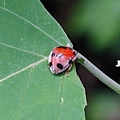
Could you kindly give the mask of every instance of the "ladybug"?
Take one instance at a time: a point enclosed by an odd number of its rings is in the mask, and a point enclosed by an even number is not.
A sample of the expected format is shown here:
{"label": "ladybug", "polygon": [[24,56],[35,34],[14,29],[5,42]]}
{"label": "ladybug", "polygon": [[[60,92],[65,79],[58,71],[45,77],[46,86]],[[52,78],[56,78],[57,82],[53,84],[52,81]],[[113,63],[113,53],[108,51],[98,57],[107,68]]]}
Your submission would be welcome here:
{"label": "ladybug", "polygon": [[53,74],[57,74],[62,72],[66,70],[66,74],[68,77],[68,72],[71,68],[73,63],[77,58],[77,53],[79,53],[75,50],[69,47],[65,46],[57,46],[59,47],[55,47],[50,53],[48,60],[48,64],[50,69]]}

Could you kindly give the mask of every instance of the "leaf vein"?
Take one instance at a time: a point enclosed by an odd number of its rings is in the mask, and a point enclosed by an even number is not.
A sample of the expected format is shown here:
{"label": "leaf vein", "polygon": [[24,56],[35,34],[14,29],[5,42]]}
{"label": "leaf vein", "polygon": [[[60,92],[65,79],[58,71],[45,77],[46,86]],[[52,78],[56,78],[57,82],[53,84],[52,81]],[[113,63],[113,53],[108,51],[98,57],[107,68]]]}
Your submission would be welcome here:
{"label": "leaf vein", "polygon": [[64,81],[64,77],[63,75],[61,82],[60,95],[58,107],[57,116],[57,120],[59,119],[60,111],[62,100],[64,100],[64,98],[62,98],[63,89]]}
{"label": "leaf vein", "polygon": [[12,48],[13,49],[14,49],[25,52],[31,54],[42,57],[47,57],[45,56],[44,56],[40,54],[35,53],[30,51],[19,48],[18,48],[14,46],[8,45],[4,43],[2,43],[0,42],[1,45]]}
{"label": "leaf vein", "polygon": [[39,28],[39,24],[37,12],[35,6],[34,7],[36,18],[37,24]]}
{"label": "leaf vein", "polygon": [[9,75],[4,78],[0,79],[0,83],[18,74],[32,67],[34,67],[43,62],[47,60],[48,58],[49,57],[44,57],[44,58],[38,61],[27,66],[26,67],[19,70]]}
{"label": "leaf vein", "polygon": [[4,3],[4,9],[5,7],[5,0],[3,1]]}
{"label": "leaf vein", "polygon": [[24,102],[26,93],[26,91],[29,81],[30,74],[32,73],[32,68],[31,71],[29,73],[28,77],[26,79],[26,83],[23,90],[21,98],[22,98],[20,104],[20,106],[17,117],[18,119],[16,120],[19,120],[21,116],[22,108],[24,106]]}
{"label": "leaf vein", "polygon": [[10,10],[2,7],[0,7],[0,9],[4,10],[16,16],[25,21],[37,29],[50,38],[60,45],[62,45],[62,44],[51,36],[43,30],[42,29],[38,27],[34,24],[25,18]]}

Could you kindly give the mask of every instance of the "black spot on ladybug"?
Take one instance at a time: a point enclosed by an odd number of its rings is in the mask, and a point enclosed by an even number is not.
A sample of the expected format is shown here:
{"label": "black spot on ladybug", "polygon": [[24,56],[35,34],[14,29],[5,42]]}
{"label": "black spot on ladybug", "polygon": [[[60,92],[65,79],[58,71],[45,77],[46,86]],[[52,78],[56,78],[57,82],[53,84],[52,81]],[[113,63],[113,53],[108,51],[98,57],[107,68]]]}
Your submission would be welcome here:
{"label": "black spot on ladybug", "polygon": [[53,66],[52,65],[52,62],[49,62],[49,67]]}
{"label": "black spot on ladybug", "polygon": [[63,46],[59,46],[56,48],[60,48],[67,49],[67,47]]}
{"label": "black spot on ladybug", "polygon": [[71,60],[69,60],[68,64],[71,65],[73,61]]}
{"label": "black spot on ladybug", "polygon": [[63,69],[63,65],[59,63],[57,63],[57,67],[62,70]]}
{"label": "black spot on ladybug", "polygon": [[55,53],[52,53],[51,56],[54,57],[55,55]]}
{"label": "black spot on ladybug", "polygon": [[73,52],[74,55],[76,55],[76,52]]}

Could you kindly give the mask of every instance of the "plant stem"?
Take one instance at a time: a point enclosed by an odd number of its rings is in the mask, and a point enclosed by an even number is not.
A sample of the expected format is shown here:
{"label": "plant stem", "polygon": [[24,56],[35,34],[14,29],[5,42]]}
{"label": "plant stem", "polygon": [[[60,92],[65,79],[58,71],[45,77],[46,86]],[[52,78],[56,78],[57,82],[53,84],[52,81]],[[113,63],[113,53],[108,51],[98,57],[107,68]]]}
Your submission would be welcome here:
{"label": "plant stem", "polygon": [[120,94],[120,85],[113,80],[109,77],[106,75],[94,65],[82,55],[79,53],[78,54],[78,62],[81,64],[95,76],[101,81],[109,87],[115,91],[119,94]]}

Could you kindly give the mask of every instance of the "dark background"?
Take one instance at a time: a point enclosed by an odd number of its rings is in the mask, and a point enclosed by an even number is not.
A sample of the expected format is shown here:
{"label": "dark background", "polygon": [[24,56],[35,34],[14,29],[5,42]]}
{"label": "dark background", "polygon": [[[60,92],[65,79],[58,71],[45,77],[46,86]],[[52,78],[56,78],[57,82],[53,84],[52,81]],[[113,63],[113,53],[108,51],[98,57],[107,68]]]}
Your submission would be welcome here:
{"label": "dark background", "polygon": [[[113,1],[105,0],[107,1],[81,0],[41,0],[41,1],[45,7],[49,12],[60,24],[63,28],[73,44],[74,48],[82,54],[87,58],[94,64],[99,68],[106,74],[117,82],[120,83],[120,66],[118,69],[115,65],[117,64],[117,60],[120,60],[120,34],[119,36],[120,30],[120,1]],[[86,112],[86,119],[89,120],[120,120],[120,96],[105,85],[96,78],[89,72],[83,67],[79,64],[76,64],[77,72],[86,90],[86,92],[87,100],[88,104],[85,110]]]}

